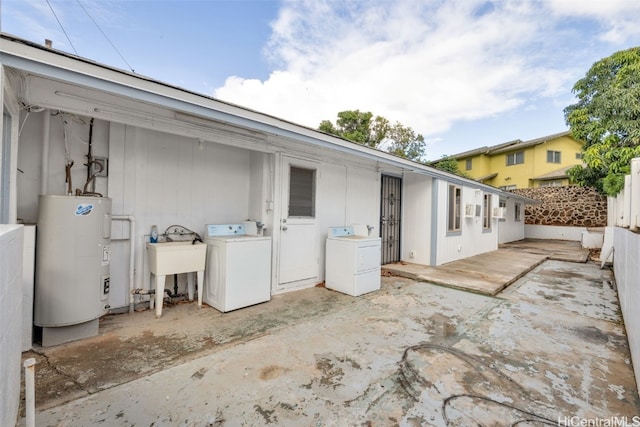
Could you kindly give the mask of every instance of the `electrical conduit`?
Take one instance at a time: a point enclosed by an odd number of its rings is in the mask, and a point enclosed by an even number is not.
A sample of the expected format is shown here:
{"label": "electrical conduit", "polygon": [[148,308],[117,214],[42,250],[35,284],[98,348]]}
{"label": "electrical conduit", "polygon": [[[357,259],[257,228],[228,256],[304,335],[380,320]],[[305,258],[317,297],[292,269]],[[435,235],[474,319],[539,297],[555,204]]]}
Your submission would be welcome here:
{"label": "electrical conduit", "polygon": [[111,220],[129,221],[130,225],[129,242],[130,240],[129,268],[129,313],[133,313],[134,309],[134,295],[135,287],[134,276],[135,266],[134,262],[135,258],[135,217],[132,215],[113,215]]}

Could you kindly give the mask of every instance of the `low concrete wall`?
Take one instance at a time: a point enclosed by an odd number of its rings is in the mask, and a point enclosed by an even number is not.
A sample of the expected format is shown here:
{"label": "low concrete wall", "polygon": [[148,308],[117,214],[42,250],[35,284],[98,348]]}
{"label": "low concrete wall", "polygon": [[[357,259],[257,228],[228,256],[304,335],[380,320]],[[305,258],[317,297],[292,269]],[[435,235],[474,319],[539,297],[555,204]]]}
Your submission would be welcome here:
{"label": "low concrete wall", "polygon": [[640,312],[638,308],[640,304],[640,235],[619,227],[614,227],[613,241],[614,249],[614,270],[621,308],[627,333],[636,380],[636,384],[640,384]]}
{"label": "low concrete wall", "polygon": [[0,324],[2,328],[0,335],[0,426],[15,426],[18,414],[20,391],[22,332],[22,285],[23,225],[8,225],[0,224]]}
{"label": "low concrete wall", "polygon": [[525,224],[525,238],[541,239],[562,240],[576,241],[581,242],[583,233],[587,231],[587,227],[558,226],[538,225]]}

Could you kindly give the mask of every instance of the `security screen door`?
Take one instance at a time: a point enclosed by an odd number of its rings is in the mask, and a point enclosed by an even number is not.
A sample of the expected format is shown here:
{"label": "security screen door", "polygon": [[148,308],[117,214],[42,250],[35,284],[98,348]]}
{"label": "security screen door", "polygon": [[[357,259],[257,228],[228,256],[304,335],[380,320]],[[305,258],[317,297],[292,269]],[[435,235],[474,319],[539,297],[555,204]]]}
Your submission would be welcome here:
{"label": "security screen door", "polygon": [[381,190],[381,220],[380,227],[382,251],[382,265],[400,261],[401,202],[401,197],[402,179],[394,176],[382,175],[381,181],[382,185]]}

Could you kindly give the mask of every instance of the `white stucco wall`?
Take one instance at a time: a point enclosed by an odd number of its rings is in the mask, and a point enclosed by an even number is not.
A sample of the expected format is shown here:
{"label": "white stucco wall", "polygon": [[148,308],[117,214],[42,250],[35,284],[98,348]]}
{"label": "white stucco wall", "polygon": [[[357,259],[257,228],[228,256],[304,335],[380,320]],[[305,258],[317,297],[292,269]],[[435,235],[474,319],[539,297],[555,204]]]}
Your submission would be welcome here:
{"label": "white stucco wall", "polygon": [[[133,215],[136,219],[136,234],[132,237],[126,221],[114,221],[112,228],[111,263],[111,289],[109,303],[112,309],[127,307],[129,302],[128,281],[130,237],[135,241],[135,288],[149,287],[148,267],[145,261],[144,241],[153,224],[162,232],[170,225],[179,224],[204,235],[206,223],[236,223],[247,219],[260,220],[267,225],[267,235],[273,236],[276,250],[280,218],[275,218],[278,191],[276,155],[229,146],[227,141],[205,140],[174,135],[127,125],[95,120],[92,143],[94,155],[109,158],[109,177],[96,177],[96,191],[113,199],[113,215]],[[376,164],[354,164],[341,157],[318,153],[320,161],[310,152],[307,156],[318,167],[316,195],[316,247],[319,274],[317,283],[324,279],[324,250],[328,227],[353,224],[373,225],[372,235],[379,235],[380,179]],[[25,137],[19,159],[21,169],[18,216],[30,222],[37,222],[37,196],[40,187],[42,166],[42,117],[25,122]],[[64,179],[65,149],[62,122],[58,116],[51,116],[49,175],[45,177],[50,194],[63,194],[67,191]],[[82,188],[86,180],[85,153],[89,118],[71,119],[68,145],[70,154],[75,163],[73,169],[73,188]]]}
{"label": "white stucco wall", "polygon": [[[257,206],[266,206],[260,185],[263,178],[262,161],[253,158],[251,151],[205,141],[96,120],[92,139],[93,155],[109,158],[109,176],[96,178],[96,191],[113,199],[113,214],[133,214],[136,219],[136,287],[147,288],[149,279],[144,261],[144,235],[148,235],[153,224],[162,232],[170,225],[179,224],[203,234],[207,223],[239,222],[256,214]],[[18,216],[28,222],[37,222],[37,198],[40,188],[42,165],[42,119],[39,114],[26,122],[21,140],[18,165],[24,173],[20,174],[18,182]],[[129,228],[125,222],[114,221],[112,236],[111,289],[109,302],[112,308],[128,306]],[[58,116],[51,116],[49,174],[45,177],[50,194],[63,194],[67,191],[64,176],[65,146],[62,122]],[[77,118],[69,117],[68,138],[69,154],[74,162],[72,188],[83,188],[86,181],[85,157],[89,118],[83,117]],[[253,213],[250,212],[250,198],[255,199]]]}
{"label": "white stucco wall", "polygon": [[[499,236],[499,243],[506,243],[521,240],[525,238],[525,215],[524,211],[525,207],[524,203],[511,199],[506,199],[506,214],[504,220],[500,220],[498,224],[499,230],[498,234]],[[516,220],[515,215],[516,205],[520,205],[520,220]]]}
{"label": "white stucco wall", "polygon": [[373,226],[371,234],[376,237],[379,233],[380,187],[379,173],[373,167],[369,169],[340,164],[325,162],[319,162],[319,169],[320,174],[317,184],[316,215],[317,213],[316,240],[320,269],[320,281],[324,280],[325,270],[325,251],[328,228],[346,225],[361,224]]}
{"label": "white stucco wall", "polygon": [[[108,182],[108,195],[113,199],[113,214],[134,215],[136,219],[136,288],[145,288],[149,287],[149,276],[144,254],[144,236],[148,235],[152,226],[156,225],[161,234],[168,227],[175,224],[184,226],[204,236],[206,223],[236,223],[250,218],[250,196],[262,200],[262,195],[251,192],[252,170],[251,152],[215,143],[117,124],[111,124],[108,143],[110,168]],[[126,223],[114,222],[112,236],[111,290],[110,301],[112,308],[126,306],[128,302],[128,280],[129,244]],[[263,169],[255,170],[254,185],[258,185]],[[260,164],[254,161],[254,167]]]}
{"label": "white stucco wall", "polygon": [[[493,250],[498,249],[498,219],[491,218],[491,230],[483,230],[482,212],[479,217],[464,217],[466,204],[482,205],[484,192],[470,187],[462,187],[462,209],[461,228],[460,232],[448,233],[447,228],[448,190],[449,183],[439,180],[437,181],[438,193],[437,208],[438,212],[437,227],[437,248],[435,254],[436,261],[434,265],[439,265]],[[498,195],[492,195],[492,207],[499,207],[499,199]]]}
{"label": "white stucco wall", "polygon": [[2,331],[0,335],[0,426],[15,426],[18,412],[20,388],[22,334],[22,287],[23,225],[0,225],[0,326]]}
{"label": "white stucco wall", "polygon": [[401,243],[401,259],[405,261],[420,264],[429,265],[431,254],[431,231],[432,209],[432,179],[427,176],[409,173],[404,175],[403,179]]}
{"label": "white stucco wall", "polygon": [[637,385],[640,384],[640,312],[638,308],[640,304],[640,235],[619,227],[614,227],[614,270],[620,303],[628,338]]}

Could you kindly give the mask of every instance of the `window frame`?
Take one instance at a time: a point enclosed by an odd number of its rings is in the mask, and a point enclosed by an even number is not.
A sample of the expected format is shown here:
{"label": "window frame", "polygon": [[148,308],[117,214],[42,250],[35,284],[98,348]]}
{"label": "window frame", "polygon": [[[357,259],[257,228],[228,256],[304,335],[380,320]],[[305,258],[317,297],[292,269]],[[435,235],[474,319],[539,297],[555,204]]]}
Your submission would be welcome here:
{"label": "window frame", "polygon": [[470,158],[465,160],[465,170],[470,171],[468,170],[472,170],[472,160],[474,160]]}
{"label": "window frame", "polygon": [[462,193],[462,187],[453,184],[449,184],[447,194],[447,233],[457,233],[461,231],[462,222],[461,219]]}
{"label": "window frame", "polygon": [[557,164],[561,164],[562,163],[561,159],[561,155],[562,155],[561,151],[555,150],[547,150],[547,163]]}
{"label": "window frame", "polygon": [[491,221],[492,217],[492,203],[493,205],[492,199],[493,199],[492,195],[488,193],[483,193],[483,231],[489,231],[492,229],[492,225]]}
{"label": "window frame", "polygon": [[514,206],[514,221],[519,222],[523,221],[522,220],[522,212],[521,214],[522,204],[520,203],[515,203]]}
{"label": "window frame", "polygon": [[539,187],[562,187],[563,185],[563,179],[555,179],[553,180],[540,181]]}
{"label": "window frame", "polygon": [[516,166],[514,165],[524,164],[525,158],[525,154],[523,150],[505,154],[506,160],[506,166]]}
{"label": "window frame", "polygon": [[[289,196],[287,217],[294,218],[316,218],[316,197],[317,175],[317,169],[290,165],[289,174]],[[295,177],[303,177],[305,174],[308,178],[310,174],[310,179],[294,182]],[[295,201],[293,197],[298,197]],[[297,173],[299,170],[300,174]]]}

